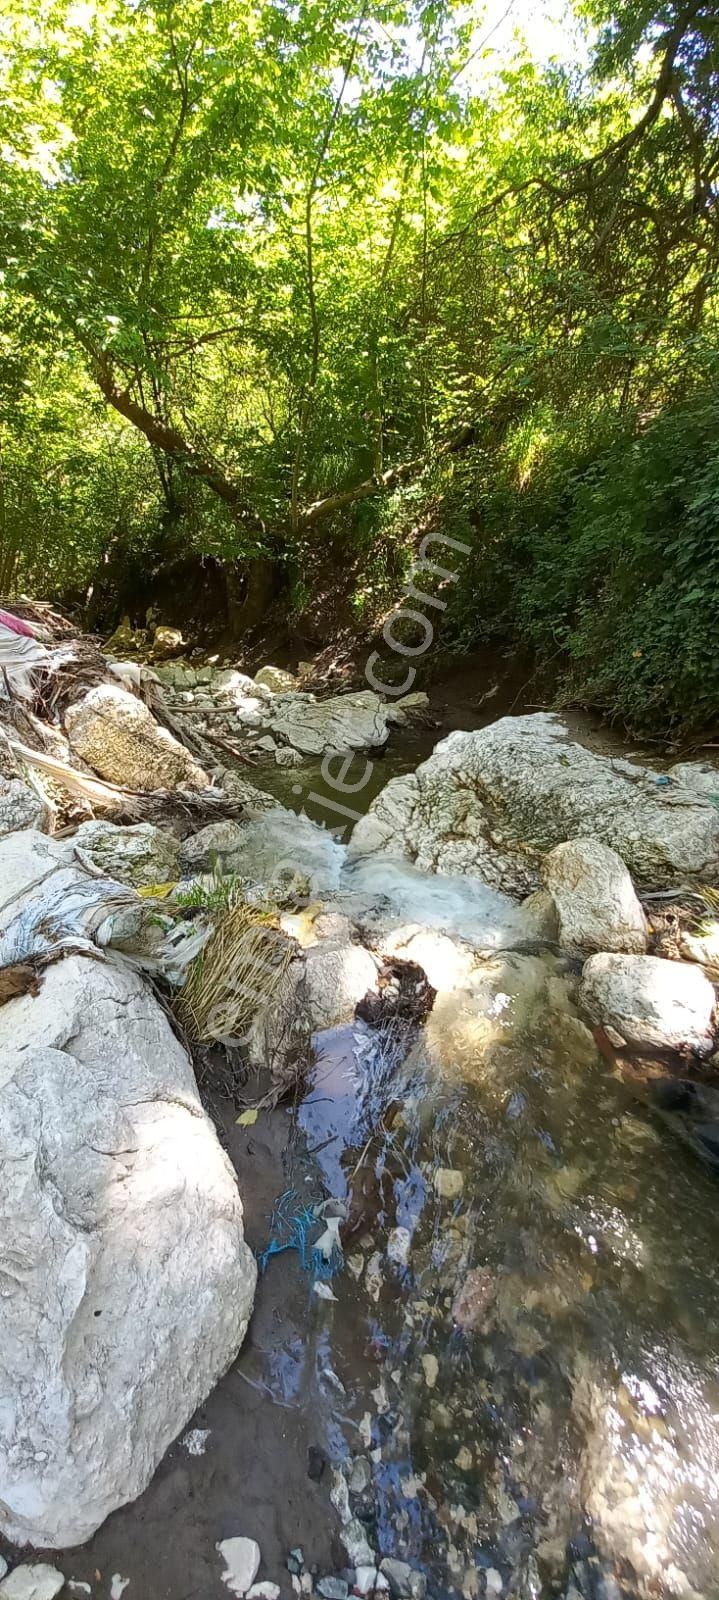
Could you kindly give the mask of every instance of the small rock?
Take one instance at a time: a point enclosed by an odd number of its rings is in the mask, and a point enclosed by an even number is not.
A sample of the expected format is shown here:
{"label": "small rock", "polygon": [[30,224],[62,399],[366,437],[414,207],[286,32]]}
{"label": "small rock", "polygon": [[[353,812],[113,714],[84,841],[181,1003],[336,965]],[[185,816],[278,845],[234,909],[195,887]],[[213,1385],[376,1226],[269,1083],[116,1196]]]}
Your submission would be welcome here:
{"label": "small rock", "polygon": [[503,1587],[503,1581],[500,1573],[495,1568],[490,1568],[486,1570],[485,1578],[487,1594],[496,1595],[501,1594]]}
{"label": "small rock", "polygon": [[290,1551],[287,1563],[287,1568],[292,1575],[299,1575],[302,1571],[304,1567],[304,1558],[302,1548],[296,1547]]}
{"label": "small rock", "polygon": [[125,1590],[129,1586],[130,1580],[121,1576],[120,1574],[114,1574],[111,1581],[110,1600],[120,1600]]}
{"label": "small rock", "polygon": [[41,1563],[18,1566],[0,1582],[0,1595],[3,1600],[53,1600],[64,1586],[64,1576],[55,1567]]}
{"label": "small rock", "polygon": [[354,1460],[349,1479],[349,1489],[351,1493],[359,1495],[365,1492],[371,1481],[371,1468],[365,1457],[359,1456]]}
{"label": "small rock", "polygon": [[269,753],[275,753],[278,747],[274,738],[270,735],[264,735],[256,741],[255,748]]}
{"label": "small rock", "polygon": [[252,1586],[247,1592],[247,1600],[279,1600],[280,1592],[280,1588],[277,1584],[267,1581],[263,1581],[252,1585]]}
{"label": "small rock", "polygon": [[190,1429],[183,1437],[181,1443],[187,1453],[193,1456],[200,1456],[205,1453],[207,1440],[210,1436],[210,1429]]}
{"label": "small rock", "polygon": [[426,1593],[427,1581],[424,1574],[410,1567],[409,1564],[393,1558],[384,1558],[380,1564],[380,1571],[388,1579],[391,1593],[405,1600],[407,1596],[411,1600],[423,1600]]}
{"label": "small rock", "polygon": [[465,1471],[470,1470],[473,1464],[473,1455],[471,1450],[466,1446],[461,1446],[455,1458],[455,1464],[460,1470]]}
{"label": "small rock", "polygon": [[325,1469],[327,1462],[327,1458],[324,1452],[317,1446],[312,1445],[308,1447],[308,1475],[312,1481],[318,1482],[321,1478]]}
{"label": "small rock", "polygon": [[253,1584],[259,1567],[261,1557],[259,1546],[255,1540],[244,1537],[234,1537],[218,1543],[216,1547],[227,1567],[222,1574],[222,1580],[233,1595],[244,1596]]}
{"label": "small rock", "polygon": [[301,753],[290,746],[275,748],[275,759],[276,765],[285,768],[294,767],[303,764],[303,757]]}
{"label": "small rock", "polygon": [[80,1580],[69,1579],[67,1586],[73,1594],[92,1595],[91,1584]]}
{"label": "small rock", "polygon": [[435,1173],[433,1182],[436,1195],[441,1199],[452,1200],[457,1199],[462,1193],[464,1186],[464,1177],[462,1172],[456,1169],[438,1168]]}
{"label": "small rock", "polygon": [[352,1514],[350,1509],[348,1485],[341,1471],[335,1469],[333,1476],[333,1485],[330,1491],[330,1500],[338,1515],[343,1525],[349,1524],[352,1519]]}
{"label": "small rock", "polygon": [[432,1389],[435,1387],[439,1370],[439,1365],[437,1357],[431,1353],[422,1356],[422,1366],[424,1371],[425,1381],[428,1388]]}
{"label": "small rock", "polygon": [[375,1560],[375,1552],[369,1544],[363,1524],[356,1518],[352,1518],[342,1531],[341,1537],[350,1562],[355,1568],[374,1565]]}
{"label": "small rock", "polygon": [[356,1568],[353,1586],[353,1593],[360,1596],[364,1596],[373,1592],[376,1586],[378,1574],[377,1568],[373,1566],[360,1566]]}
{"label": "small rock", "polygon": [[406,1227],[397,1226],[390,1233],[387,1245],[387,1255],[394,1264],[403,1267],[407,1265],[411,1243],[411,1233]]}
{"label": "small rock", "polygon": [[324,1600],[347,1600],[349,1589],[348,1583],[343,1579],[329,1576],[322,1579],[316,1584],[316,1589]]}

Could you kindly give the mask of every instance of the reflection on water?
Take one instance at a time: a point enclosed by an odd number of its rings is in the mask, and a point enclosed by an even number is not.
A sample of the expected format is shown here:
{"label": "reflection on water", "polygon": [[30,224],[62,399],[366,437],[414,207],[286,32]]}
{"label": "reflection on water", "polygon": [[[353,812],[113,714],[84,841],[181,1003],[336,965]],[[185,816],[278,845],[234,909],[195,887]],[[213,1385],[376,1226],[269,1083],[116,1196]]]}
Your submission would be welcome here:
{"label": "reflection on water", "polygon": [[[606,1070],[574,1015],[559,964],[519,956],[488,973],[482,1004],[494,1023],[475,1032],[459,1001],[438,1008],[410,1047],[361,1023],[318,1037],[313,1084],[298,1111],[298,1186],[311,1195],[348,1196],[344,1272],[331,1283],[338,1301],[314,1303],[315,1360],[301,1363],[307,1405],[323,1397],[326,1448],[350,1481],[349,1503],[376,1551],[409,1560],[428,1574],[430,1595],[508,1593],[524,1597],[715,1596],[719,1593],[719,1286],[716,1185]],[[296,1392],[283,1368],[283,1395]]]}

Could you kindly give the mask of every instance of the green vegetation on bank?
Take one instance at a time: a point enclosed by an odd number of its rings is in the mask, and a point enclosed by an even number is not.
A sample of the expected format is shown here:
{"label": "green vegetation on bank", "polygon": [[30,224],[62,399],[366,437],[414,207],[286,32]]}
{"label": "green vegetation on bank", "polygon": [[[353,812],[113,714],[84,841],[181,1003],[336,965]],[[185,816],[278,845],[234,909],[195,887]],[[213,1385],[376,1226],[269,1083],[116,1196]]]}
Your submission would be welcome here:
{"label": "green vegetation on bank", "polygon": [[719,417],[716,267],[719,250],[719,24],[713,3],[587,0],[575,9],[583,41],[573,64],[538,64],[525,49],[492,56],[495,14],[442,0],[211,0],[2,0],[0,25],[0,592],[36,590],[90,602],[90,619],[105,627],[154,603],[242,633],[274,598],[302,620],[333,587],[363,627],[400,599],[414,550],[429,527],[472,543],[443,621],[443,641],[459,651],[495,637],[529,645],[568,696],[587,698],[638,725],[701,727],[714,714],[719,680],[713,628],[719,584]]}

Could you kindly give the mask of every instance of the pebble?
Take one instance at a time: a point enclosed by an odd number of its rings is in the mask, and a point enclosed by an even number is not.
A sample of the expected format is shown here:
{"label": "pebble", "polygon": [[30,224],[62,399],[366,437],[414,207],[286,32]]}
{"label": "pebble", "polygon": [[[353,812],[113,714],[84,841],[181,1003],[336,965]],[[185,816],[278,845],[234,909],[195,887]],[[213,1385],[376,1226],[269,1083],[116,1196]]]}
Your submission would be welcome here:
{"label": "pebble", "polygon": [[390,1233],[387,1245],[387,1255],[394,1265],[407,1266],[411,1244],[411,1234],[408,1228],[401,1226],[397,1226]]}
{"label": "pebble", "polygon": [[53,1600],[64,1586],[64,1576],[55,1568],[47,1564],[41,1563],[18,1566],[0,1581],[0,1595],[3,1600]]}
{"label": "pebble", "polygon": [[233,1595],[245,1596],[254,1582],[260,1563],[261,1556],[259,1546],[254,1539],[242,1537],[235,1537],[219,1542],[216,1546],[218,1552],[227,1565],[222,1575],[222,1580]]}
{"label": "pebble", "polygon": [[436,1195],[441,1199],[452,1200],[457,1199],[463,1191],[464,1185],[464,1175],[459,1169],[439,1168],[435,1172],[433,1182]]}
{"label": "pebble", "polygon": [[316,1585],[317,1590],[324,1600],[347,1600],[349,1589],[347,1581],[343,1579],[332,1577],[327,1577],[320,1580]]}
{"label": "pebble", "polygon": [[120,1600],[125,1590],[129,1586],[130,1580],[121,1576],[120,1574],[114,1574],[111,1581],[110,1600]]}
{"label": "pebble", "polygon": [[473,1464],[473,1455],[471,1450],[466,1446],[462,1446],[455,1457],[455,1464],[460,1470],[465,1471],[470,1470]]}
{"label": "pebble", "polygon": [[207,1441],[210,1436],[210,1430],[197,1428],[188,1431],[181,1440],[181,1444],[188,1453],[193,1456],[200,1456],[205,1453]]}
{"label": "pebble", "polygon": [[439,1364],[436,1356],[430,1353],[422,1356],[422,1366],[424,1371],[425,1379],[428,1388],[432,1389],[435,1387],[439,1371]]}
{"label": "pebble", "polygon": [[295,1547],[290,1551],[287,1563],[287,1568],[292,1575],[298,1576],[304,1566],[304,1557],[301,1547]]}
{"label": "pebble", "polygon": [[265,1580],[259,1583],[255,1583],[247,1592],[247,1600],[279,1600],[280,1594],[280,1587],[276,1584]]}
{"label": "pebble", "polygon": [[490,1568],[485,1572],[486,1594],[497,1595],[501,1594],[503,1587],[503,1580],[501,1575],[497,1569]]}

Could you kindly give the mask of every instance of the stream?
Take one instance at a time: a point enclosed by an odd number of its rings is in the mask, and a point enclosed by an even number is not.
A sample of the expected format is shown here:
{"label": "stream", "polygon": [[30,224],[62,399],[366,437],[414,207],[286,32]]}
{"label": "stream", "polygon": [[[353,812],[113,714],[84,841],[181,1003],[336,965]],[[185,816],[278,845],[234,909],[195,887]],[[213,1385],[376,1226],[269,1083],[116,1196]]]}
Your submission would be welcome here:
{"label": "stream", "polygon": [[[719,1273],[716,1179],[637,1100],[594,1049],[566,999],[567,962],[530,952],[502,955],[492,1027],[479,1036],[457,1008],[443,1007],[421,1024],[354,1024],[315,1035],[313,1069],[301,1095],[242,1127],[234,1104],[215,1097],[212,1114],[240,1177],[248,1241],[264,1260],[251,1329],[238,1361],[167,1456],[142,1499],[114,1514],[87,1547],[62,1558],[63,1569],[81,1583],[114,1573],[130,1579],[127,1600],[217,1600],[225,1593],[216,1542],[240,1533],[257,1539],[263,1554],[260,1576],[279,1584],[282,1596],[313,1592],[326,1577],[325,1600],[342,1600],[345,1571],[382,1557],[410,1563],[413,1600],[508,1594],[527,1600],[714,1599],[719,1593]],[[473,903],[471,887],[450,907],[451,889],[438,878],[425,893],[425,939],[441,942],[440,928],[491,921],[492,905]],[[344,1211],[342,1256],[331,1274],[302,1245],[303,1217],[330,1198]],[[390,777],[417,766],[443,733],[430,729],[394,737],[363,794],[363,806]],[[408,913],[417,910],[411,869],[383,867],[388,895]],[[442,726],[481,726],[502,713],[495,698],[475,716],[461,699]],[[252,776],[290,805],[298,774],[268,767]],[[627,749],[589,719],[574,718],[574,733],[604,749]],[[303,794],[318,793],[319,762],[299,768]],[[363,886],[350,873],[342,881],[355,895]]]}

